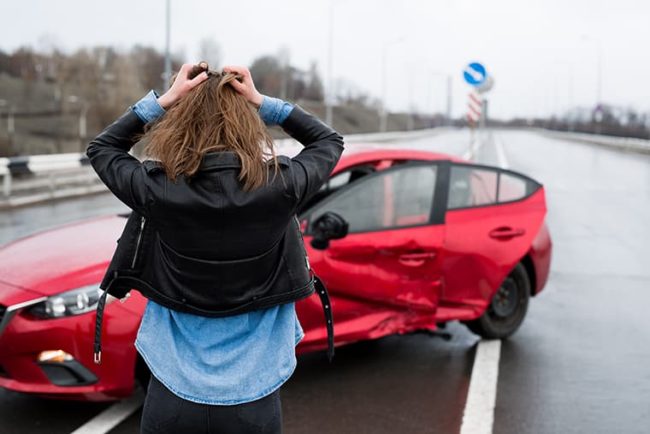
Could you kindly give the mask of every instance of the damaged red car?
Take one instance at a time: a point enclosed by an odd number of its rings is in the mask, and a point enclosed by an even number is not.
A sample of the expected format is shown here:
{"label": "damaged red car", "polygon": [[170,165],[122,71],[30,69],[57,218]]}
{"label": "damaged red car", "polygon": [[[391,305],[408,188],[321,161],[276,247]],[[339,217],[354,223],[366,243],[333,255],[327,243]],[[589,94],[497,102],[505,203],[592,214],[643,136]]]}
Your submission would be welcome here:
{"label": "damaged red car", "polygon": [[[516,331],[524,319],[530,299],[543,289],[550,271],[551,241],[545,221],[546,205],[543,185],[515,171],[471,163],[448,155],[408,150],[374,150],[344,154],[328,182],[298,213],[311,266],[329,288],[334,319],[336,346],[393,334],[433,331],[448,321],[459,320],[484,338],[506,338]],[[110,298],[105,313],[103,364],[93,364],[92,343],[99,283],[107,267],[126,220],[123,216],[108,216],[70,224],[19,239],[0,248],[0,387],[50,397],[99,401],[124,398],[133,392],[136,380],[148,374],[133,345],[146,301],[136,290],[124,303]],[[296,310],[306,335],[297,348],[298,353],[322,350],[328,346],[321,302],[315,294],[296,303]]]}

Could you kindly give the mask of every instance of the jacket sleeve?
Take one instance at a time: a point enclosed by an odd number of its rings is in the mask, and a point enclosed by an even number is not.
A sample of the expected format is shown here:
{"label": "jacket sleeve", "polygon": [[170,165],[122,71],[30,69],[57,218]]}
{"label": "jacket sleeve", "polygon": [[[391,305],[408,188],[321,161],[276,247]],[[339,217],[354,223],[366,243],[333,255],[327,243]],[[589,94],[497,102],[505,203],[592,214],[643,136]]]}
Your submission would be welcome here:
{"label": "jacket sleeve", "polygon": [[150,197],[148,185],[148,179],[145,168],[139,160],[128,153],[131,148],[136,142],[136,135],[144,132],[144,123],[130,107],[126,112],[104,130],[87,145],[86,153],[92,166],[100,178],[113,194],[130,208],[144,215],[148,215],[148,201]]}
{"label": "jacket sleeve", "polygon": [[343,137],[335,130],[308,112],[296,105],[281,125],[284,131],[305,146],[295,157],[291,158],[291,171],[297,202],[295,207],[300,208],[327,180],[330,174],[336,165],[344,149]]}

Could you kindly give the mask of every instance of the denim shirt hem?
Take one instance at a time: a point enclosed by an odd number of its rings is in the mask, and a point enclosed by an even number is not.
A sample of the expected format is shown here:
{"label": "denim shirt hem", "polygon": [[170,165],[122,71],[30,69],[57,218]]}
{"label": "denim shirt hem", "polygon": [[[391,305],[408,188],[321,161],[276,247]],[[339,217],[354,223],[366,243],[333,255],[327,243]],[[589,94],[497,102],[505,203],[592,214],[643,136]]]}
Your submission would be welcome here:
{"label": "denim shirt hem", "polygon": [[[272,386],[259,392],[255,395],[251,397],[242,398],[234,400],[226,400],[222,401],[198,398],[190,396],[176,390],[167,383],[155,370],[136,340],[135,346],[141,356],[151,371],[151,375],[155,376],[157,380],[161,382],[166,388],[179,397],[186,400],[200,404],[215,405],[234,405],[241,404],[257,400],[272,393],[285,383],[291,376],[295,370],[298,362],[294,356],[293,361],[290,371]],[[305,336],[301,334],[299,341]]]}

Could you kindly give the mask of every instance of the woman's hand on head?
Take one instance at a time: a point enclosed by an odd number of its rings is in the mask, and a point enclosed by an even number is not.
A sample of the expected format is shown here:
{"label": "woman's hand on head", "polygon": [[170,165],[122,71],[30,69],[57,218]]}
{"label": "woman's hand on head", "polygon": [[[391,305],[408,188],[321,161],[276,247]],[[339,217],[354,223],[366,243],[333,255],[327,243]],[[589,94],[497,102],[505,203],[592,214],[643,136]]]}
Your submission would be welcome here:
{"label": "woman's hand on head", "polygon": [[244,66],[227,66],[222,69],[227,73],[233,73],[241,76],[241,81],[237,80],[230,81],[230,83],[235,90],[242,95],[252,104],[257,108],[259,108],[263,100],[263,95],[259,93],[255,87],[251,74],[248,68]]}
{"label": "woman's hand on head", "polygon": [[181,99],[192,89],[197,86],[208,78],[207,72],[203,72],[190,79],[190,74],[194,68],[198,68],[207,70],[208,66],[204,61],[198,65],[191,64],[187,63],[182,65],[178,74],[171,87],[163,95],[158,98],[158,102],[163,109],[167,110]]}

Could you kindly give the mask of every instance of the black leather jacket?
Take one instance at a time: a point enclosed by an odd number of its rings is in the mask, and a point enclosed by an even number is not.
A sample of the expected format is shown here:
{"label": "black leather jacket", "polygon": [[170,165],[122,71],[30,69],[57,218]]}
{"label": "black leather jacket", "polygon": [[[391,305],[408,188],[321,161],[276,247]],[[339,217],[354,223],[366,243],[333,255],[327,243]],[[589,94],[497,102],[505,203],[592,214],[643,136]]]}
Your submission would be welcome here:
{"label": "black leather jacket", "polygon": [[142,163],[128,153],[145,126],[131,108],[89,143],[86,151],[91,164],[101,179],[118,198],[133,210],[128,220],[106,274],[100,286],[105,292],[98,306],[95,346],[95,360],[98,364],[101,357],[101,322],[106,293],[121,298],[132,289],[137,289],[146,297],[172,309],[213,317],[231,315],[297,300],[309,296],[316,288],[325,308],[330,346],[328,357],[333,355],[332,317],[326,291],[319,279],[311,272],[295,213],[326,181],[343,151],[343,138],[336,131],[296,105],[281,126],[286,132],[305,146],[296,157],[278,156],[280,171],[268,184],[247,193],[238,179],[240,163],[234,152],[213,152],[205,155],[198,173],[188,180],[183,175],[174,183],[168,179],[159,163],[148,159]]}

